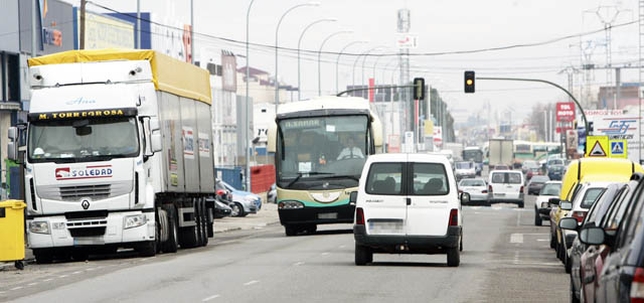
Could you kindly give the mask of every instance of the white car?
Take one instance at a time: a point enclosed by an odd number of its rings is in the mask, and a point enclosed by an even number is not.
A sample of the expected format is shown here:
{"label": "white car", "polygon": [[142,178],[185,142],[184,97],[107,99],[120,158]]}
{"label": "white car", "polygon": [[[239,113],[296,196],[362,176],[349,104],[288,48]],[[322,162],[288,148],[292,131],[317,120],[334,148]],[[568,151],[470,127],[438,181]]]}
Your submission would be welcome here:
{"label": "white car", "polygon": [[519,208],[524,208],[524,186],[525,182],[523,173],[519,170],[492,170],[489,175],[488,182],[488,204],[497,203],[512,203],[517,204]]}
{"label": "white car", "polygon": [[460,180],[464,178],[472,178],[476,177],[476,164],[472,161],[456,161],[454,164],[454,169],[455,175],[457,180]]}
{"label": "white car", "polygon": [[460,252],[462,248],[462,209],[455,178],[448,159],[443,156],[426,154],[395,154],[389,153],[368,156],[361,175],[358,191],[350,193],[350,201],[356,205],[354,224],[355,256],[355,265],[363,265],[373,262],[373,253],[406,254],[447,254],[447,266],[458,266],[460,262]]}
{"label": "white car", "polygon": [[469,178],[460,180],[458,184],[458,188],[460,193],[465,193],[469,194],[469,203],[474,203],[479,202],[487,205],[488,191],[488,186],[484,179],[480,178]]}
{"label": "white car", "polygon": [[543,220],[550,221],[550,211],[552,206],[549,203],[549,199],[554,198],[559,198],[560,193],[561,189],[562,183],[561,181],[547,181],[543,186],[540,191],[535,201],[535,226],[542,226]]}

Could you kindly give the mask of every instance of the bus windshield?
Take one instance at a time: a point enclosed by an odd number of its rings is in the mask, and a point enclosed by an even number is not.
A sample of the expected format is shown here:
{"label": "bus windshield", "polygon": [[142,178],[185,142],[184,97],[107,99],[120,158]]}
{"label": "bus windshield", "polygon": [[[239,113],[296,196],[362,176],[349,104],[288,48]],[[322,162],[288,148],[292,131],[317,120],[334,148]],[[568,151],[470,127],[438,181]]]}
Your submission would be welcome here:
{"label": "bus windshield", "polygon": [[[343,188],[357,186],[365,159],[371,149],[368,128],[368,115],[347,115],[346,116],[300,117],[282,120],[278,122],[277,148],[276,158],[277,182],[280,188],[309,189],[313,186],[327,186],[324,188]],[[318,181],[326,178],[325,182]]]}

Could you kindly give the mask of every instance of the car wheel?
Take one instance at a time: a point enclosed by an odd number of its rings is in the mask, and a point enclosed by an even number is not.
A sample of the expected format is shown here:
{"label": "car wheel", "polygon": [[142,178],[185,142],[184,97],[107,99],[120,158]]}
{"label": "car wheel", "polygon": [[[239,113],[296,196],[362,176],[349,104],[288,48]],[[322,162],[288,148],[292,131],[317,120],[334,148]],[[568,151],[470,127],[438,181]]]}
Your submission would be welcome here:
{"label": "car wheel", "polygon": [[231,216],[234,217],[243,217],[245,216],[243,208],[243,206],[239,203],[236,202],[231,205],[232,212]]}
{"label": "car wheel", "polygon": [[571,261],[569,256],[568,256],[566,251],[564,249],[564,264],[566,274],[571,272]]}
{"label": "car wheel", "polygon": [[453,247],[455,248],[449,248],[447,252],[447,265],[450,267],[455,267],[459,266],[460,262],[460,252],[458,247]]}
{"label": "car wheel", "polygon": [[373,252],[367,247],[356,244],[355,247],[355,264],[361,266],[368,264],[366,263],[371,263],[373,260]]}
{"label": "car wheel", "polygon": [[[550,248],[553,248],[553,250],[556,246],[556,241],[555,237],[551,232],[550,243]],[[552,225],[552,222],[551,223]]]}
{"label": "car wheel", "polygon": [[535,226],[542,226],[542,220],[538,212],[538,210],[535,206]]}
{"label": "car wheel", "polygon": [[580,303],[580,298],[579,298],[575,295],[574,286],[572,279],[572,277],[571,275],[570,282],[570,293],[571,303]]}

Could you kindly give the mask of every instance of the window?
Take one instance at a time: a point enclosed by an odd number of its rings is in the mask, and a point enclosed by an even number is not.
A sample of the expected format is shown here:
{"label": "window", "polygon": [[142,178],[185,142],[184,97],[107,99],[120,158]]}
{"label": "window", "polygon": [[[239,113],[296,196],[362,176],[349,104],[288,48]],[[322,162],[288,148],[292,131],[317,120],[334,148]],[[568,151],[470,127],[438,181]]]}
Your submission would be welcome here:
{"label": "window", "polygon": [[401,179],[403,167],[403,163],[374,163],[371,167],[367,180],[367,185],[366,192],[370,194],[385,195],[395,195],[401,193]]}
{"label": "window", "polygon": [[414,194],[423,195],[443,195],[448,194],[449,190],[445,168],[441,163],[413,163],[412,165],[413,185],[414,183],[413,192]]}

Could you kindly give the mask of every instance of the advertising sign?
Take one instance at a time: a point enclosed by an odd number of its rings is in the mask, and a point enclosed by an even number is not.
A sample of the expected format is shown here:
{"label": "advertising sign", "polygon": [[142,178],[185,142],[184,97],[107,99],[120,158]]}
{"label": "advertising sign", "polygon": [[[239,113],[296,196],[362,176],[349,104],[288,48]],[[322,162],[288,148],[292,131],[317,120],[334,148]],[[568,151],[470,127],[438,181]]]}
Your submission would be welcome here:
{"label": "advertising sign", "polygon": [[556,105],[556,121],[559,122],[570,122],[574,120],[575,118],[575,103],[573,102],[557,102]]}
{"label": "advertising sign", "polygon": [[[593,135],[600,136],[606,136],[610,140],[627,140],[622,153],[627,153],[627,158],[639,164],[639,158],[640,148],[638,135],[639,131],[640,117],[635,113],[626,113],[622,110],[587,110],[585,113],[588,120],[593,123]],[[611,152],[615,149],[615,155],[619,155],[619,148],[622,146],[616,143],[611,147],[610,145],[606,146],[607,152]],[[591,147],[588,141],[587,149]]]}

